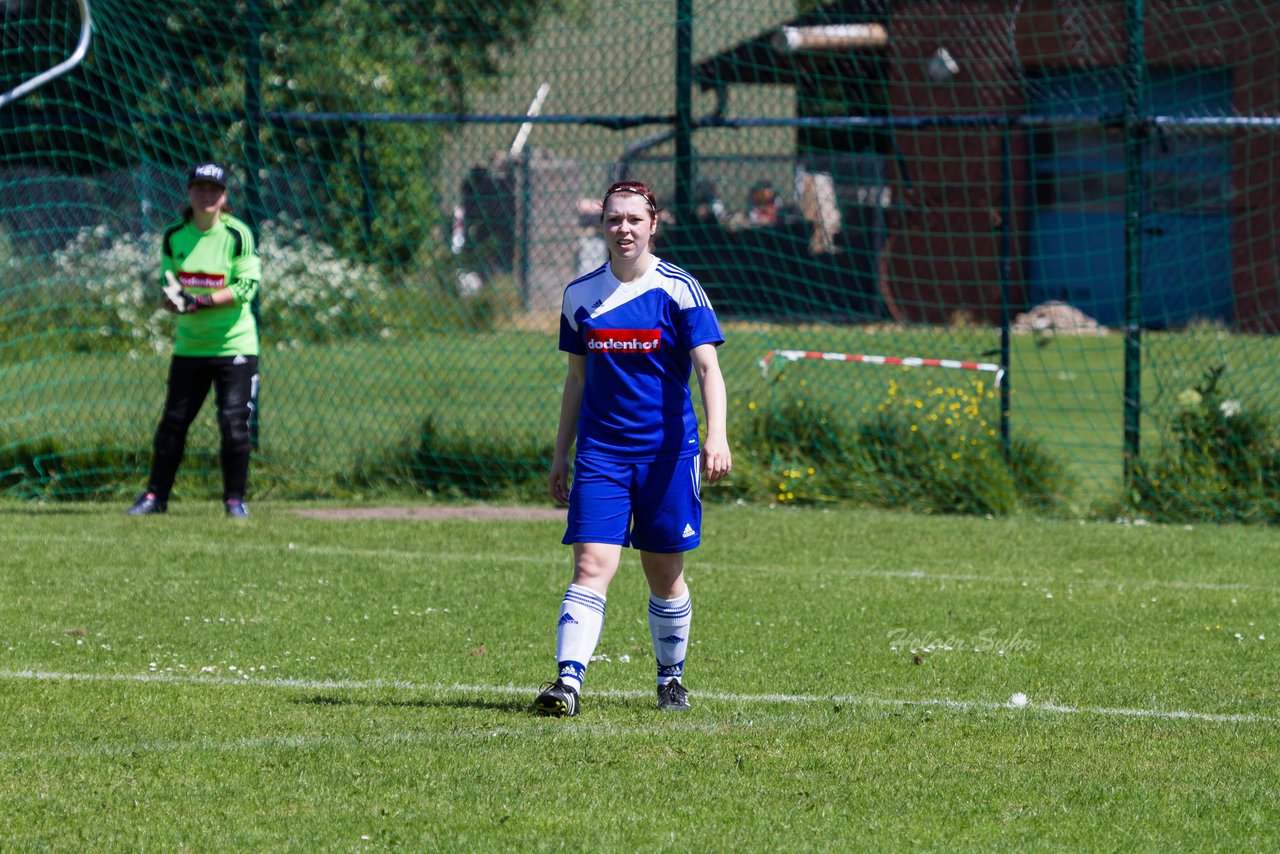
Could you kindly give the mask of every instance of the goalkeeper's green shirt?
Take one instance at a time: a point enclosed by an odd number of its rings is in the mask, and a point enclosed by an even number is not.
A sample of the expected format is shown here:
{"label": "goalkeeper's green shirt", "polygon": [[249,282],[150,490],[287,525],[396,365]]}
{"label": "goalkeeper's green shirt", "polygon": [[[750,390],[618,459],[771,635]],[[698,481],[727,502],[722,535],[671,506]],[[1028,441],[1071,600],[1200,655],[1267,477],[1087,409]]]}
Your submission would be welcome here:
{"label": "goalkeeper's green shirt", "polygon": [[223,213],[209,231],[201,232],[189,221],[177,221],[165,229],[162,244],[162,273],[172,270],[184,289],[194,294],[209,294],[228,288],[236,298],[234,304],[202,309],[194,313],[177,315],[174,355],[208,357],[260,354],[257,326],[252,307],[259,285],[261,266],[253,235],[249,227],[236,217]]}

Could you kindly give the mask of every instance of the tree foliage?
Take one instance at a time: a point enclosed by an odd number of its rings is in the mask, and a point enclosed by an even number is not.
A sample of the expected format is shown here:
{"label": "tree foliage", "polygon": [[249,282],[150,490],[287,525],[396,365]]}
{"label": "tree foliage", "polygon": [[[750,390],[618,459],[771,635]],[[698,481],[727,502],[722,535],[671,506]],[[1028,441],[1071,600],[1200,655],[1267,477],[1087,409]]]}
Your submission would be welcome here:
{"label": "tree foliage", "polygon": [[[157,5],[147,0],[94,0],[94,43],[83,67],[31,95],[0,124],[0,151],[10,163],[23,162],[68,172],[93,173],[108,167],[151,165],[170,172],[210,156],[225,161],[251,191],[261,186],[261,207],[247,212],[254,219],[292,213],[324,229],[342,250],[395,263],[410,259],[438,224],[435,174],[448,125],[405,119],[408,114],[465,113],[470,93],[493,83],[502,54],[529,37],[541,20],[582,9],[581,0],[486,0],[390,2],[379,0],[237,0],[233,3]],[[56,54],[75,39],[76,15],[30,0],[3,2],[5,80],[24,79],[61,59]],[[54,47],[40,51],[20,49],[30,42]]]}

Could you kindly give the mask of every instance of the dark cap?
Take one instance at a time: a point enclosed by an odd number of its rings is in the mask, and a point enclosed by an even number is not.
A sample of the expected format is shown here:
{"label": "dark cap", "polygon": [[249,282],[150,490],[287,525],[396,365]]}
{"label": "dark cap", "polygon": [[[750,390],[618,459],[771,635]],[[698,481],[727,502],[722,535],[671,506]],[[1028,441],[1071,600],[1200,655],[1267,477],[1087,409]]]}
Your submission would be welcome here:
{"label": "dark cap", "polygon": [[196,164],[189,173],[188,186],[200,181],[213,183],[225,189],[226,185],[226,170],[218,164],[211,162]]}

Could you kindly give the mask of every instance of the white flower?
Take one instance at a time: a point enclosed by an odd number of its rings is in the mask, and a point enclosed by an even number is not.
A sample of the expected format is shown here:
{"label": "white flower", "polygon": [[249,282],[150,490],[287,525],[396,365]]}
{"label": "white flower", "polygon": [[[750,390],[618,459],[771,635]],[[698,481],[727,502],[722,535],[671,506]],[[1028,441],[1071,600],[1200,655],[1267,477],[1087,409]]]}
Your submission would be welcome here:
{"label": "white flower", "polygon": [[1219,407],[1223,416],[1227,418],[1232,418],[1237,416],[1242,412],[1243,407],[1240,401],[1233,399],[1226,399],[1221,402]]}
{"label": "white flower", "polygon": [[1196,389],[1186,389],[1178,395],[1178,402],[1183,405],[1189,407],[1193,407],[1199,405],[1203,399],[1201,394]]}

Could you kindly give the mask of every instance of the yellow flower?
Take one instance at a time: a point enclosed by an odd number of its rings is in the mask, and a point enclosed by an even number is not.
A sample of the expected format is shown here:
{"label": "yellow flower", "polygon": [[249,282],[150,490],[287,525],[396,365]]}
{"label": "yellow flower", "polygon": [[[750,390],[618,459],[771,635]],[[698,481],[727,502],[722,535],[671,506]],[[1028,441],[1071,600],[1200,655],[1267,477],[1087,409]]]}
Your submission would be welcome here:
{"label": "yellow flower", "polygon": [[910,429],[913,433],[918,431],[918,429],[917,425],[913,424],[911,426],[910,424]]}
{"label": "yellow flower", "polygon": [[750,410],[754,410],[758,407],[754,401],[750,401],[748,404],[748,409]]}
{"label": "yellow flower", "polygon": [[815,474],[815,470],[813,467],[809,467],[807,471],[809,475],[811,475]]}

